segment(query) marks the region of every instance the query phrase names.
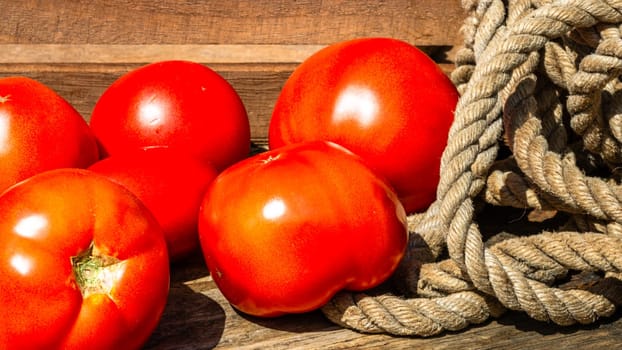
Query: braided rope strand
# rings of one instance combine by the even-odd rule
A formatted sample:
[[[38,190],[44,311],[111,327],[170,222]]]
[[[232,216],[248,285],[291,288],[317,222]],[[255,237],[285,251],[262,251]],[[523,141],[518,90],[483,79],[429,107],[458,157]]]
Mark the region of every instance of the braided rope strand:
[[[411,240],[399,275],[408,276],[408,289],[417,296],[402,297],[390,294],[340,293],[321,309],[328,318],[339,325],[363,332],[416,336],[429,336],[448,330],[459,330],[500,314],[505,308],[524,312],[534,319],[563,325],[591,323],[614,312],[615,304],[605,296],[581,289],[556,288],[553,284],[568,275],[570,270],[601,271],[609,278],[620,277],[622,242],[619,234],[622,221],[622,193],[615,182],[584,175],[566,138],[563,115],[574,101],[562,103],[564,90],[576,85],[578,107],[569,114],[574,122],[585,121],[602,129],[616,121],[617,113],[600,112],[602,107],[613,102],[598,90],[606,89],[612,97],[618,92],[611,82],[618,72],[616,44],[603,44],[599,37],[615,38],[618,34],[610,24],[622,23],[622,0],[526,1],[464,0],[463,5],[471,13],[463,30],[467,35],[465,48],[459,55],[458,66],[452,77],[461,94],[446,148],[441,161],[441,180],[438,186],[436,201],[409,226]],[[501,189],[510,177],[522,177],[521,189],[506,189],[506,193],[523,199],[524,206],[569,211],[576,227],[602,227],[608,234],[569,232],[544,233],[526,237],[500,238],[485,243],[474,217],[478,199],[486,195],[494,172],[501,182],[495,185]],[[505,169],[492,169],[497,160],[499,143],[504,131],[513,153],[513,166]],[[574,47],[584,50],[596,46],[599,57],[609,55],[615,58],[595,60],[590,54],[571,52]],[[591,62],[616,68],[603,77],[604,69],[591,67]],[[595,84],[582,85],[577,82],[580,76],[588,76]],[[434,264],[445,248],[450,258]],[[613,144],[607,140],[598,152],[604,154],[603,149]],[[616,133],[611,130],[609,139],[615,139]],[[588,139],[588,133],[576,135]],[[579,112],[589,111],[583,118]]]
[[[544,308],[540,303],[539,297],[553,302],[558,301],[565,305],[573,295],[548,287],[525,278],[511,269],[504,271],[504,267],[496,257],[486,250],[476,224],[472,224],[473,212],[472,199],[463,193],[463,199],[451,218],[447,240],[450,256],[468,273],[477,289],[498,297],[502,304],[512,309],[524,310],[536,319],[550,319],[563,325],[574,320],[568,315],[546,312],[556,310]],[[519,66],[527,60],[528,52],[539,50],[544,46],[547,38],[555,38],[570,30],[572,25],[578,27],[594,25],[597,21],[597,16],[620,14],[615,11],[604,11],[605,6],[596,6],[597,12],[594,16],[587,11],[588,7],[581,7],[589,2],[581,2],[576,8],[559,6],[555,4],[538,9],[524,21],[519,21],[512,29],[510,35],[497,46],[499,55],[489,55],[491,61],[485,62],[481,79],[484,80],[492,74],[493,79],[508,82],[509,70]],[[544,158],[543,152],[535,152],[543,149],[531,147],[543,142],[538,139],[528,145],[530,159],[539,159]],[[448,146],[443,159],[449,158],[443,165],[459,159],[452,151],[459,149],[459,144],[454,147]],[[441,168],[442,180],[453,184],[456,179],[451,172],[446,172],[447,166]],[[439,185],[439,200],[452,206],[459,202],[454,199],[446,200],[443,186]],[[477,81],[480,77],[476,68],[469,86],[478,86]],[[484,90],[472,89],[474,95],[478,94],[486,96],[491,92]],[[498,56],[504,57],[507,65],[496,66]],[[529,98],[525,100],[529,109],[533,111],[533,99]],[[469,103],[469,94],[465,94],[460,102]],[[457,120],[462,116],[459,104],[456,114]],[[583,314],[591,314],[587,308]],[[585,320],[573,319],[579,323]],[[518,55],[512,51],[519,51]],[[520,289],[520,293],[514,292]]]

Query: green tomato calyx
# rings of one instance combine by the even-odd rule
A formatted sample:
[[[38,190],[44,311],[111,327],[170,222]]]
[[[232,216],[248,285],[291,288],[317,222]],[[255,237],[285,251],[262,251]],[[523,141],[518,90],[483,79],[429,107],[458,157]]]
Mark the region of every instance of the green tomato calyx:
[[[78,286],[84,298],[94,294],[101,294],[110,295],[118,280],[122,278],[125,270],[126,263],[115,257],[102,254],[92,243],[87,250],[71,258],[75,279]]]

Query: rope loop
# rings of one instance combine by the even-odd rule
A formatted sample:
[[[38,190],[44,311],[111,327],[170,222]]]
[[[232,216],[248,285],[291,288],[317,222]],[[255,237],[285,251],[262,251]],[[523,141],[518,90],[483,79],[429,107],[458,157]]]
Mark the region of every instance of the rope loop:
[[[404,336],[431,336],[446,331],[456,331],[501,315],[506,309],[522,312],[537,320],[553,322],[560,325],[588,324],[614,313],[622,298],[622,187],[620,180],[622,161],[622,1],[612,0],[463,0],[462,5],[468,15],[462,29],[464,44],[456,54],[456,67],[451,76],[460,94],[446,148],[441,159],[441,176],[437,191],[437,199],[426,212],[409,217],[410,240],[407,252],[393,279],[396,293],[340,293],[322,309],[327,318],[342,326],[366,333],[383,333]],[[515,225],[487,225],[486,211],[479,208],[500,208],[528,213]]]

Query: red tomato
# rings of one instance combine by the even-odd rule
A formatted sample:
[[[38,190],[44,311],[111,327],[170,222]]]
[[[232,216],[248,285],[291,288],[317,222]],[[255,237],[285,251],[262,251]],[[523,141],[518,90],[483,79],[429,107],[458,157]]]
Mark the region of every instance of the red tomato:
[[[125,152],[129,149],[151,146],[169,146],[179,148],[210,162],[220,169],[248,156],[250,148],[250,127],[245,108],[238,94],[226,80],[208,67],[198,63],[185,61],[164,61],[150,64],[136,69],[124,75],[107,88],[97,102],[91,116],[90,124],[105,154],[116,154]]]
[[[7,77],[0,79],[0,192],[16,183],[40,172],[57,168],[70,167],[85,167],[98,160],[98,152],[95,139],[85,120],[70,104],[54,91],[38,81],[25,77]]]
[[[367,167],[360,158],[338,145],[321,141],[293,145],[260,154],[237,163],[220,174],[208,189],[199,216],[199,235],[206,262],[214,281],[231,304],[236,308],[248,314],[267,317],[290,313],[300,313],[319,308],[341,289],[364,290],[380,284],[393,272],[404,253],[407,240],[406,215],[396,195],[390,186]]]
[[[177,260],[196,250],[199,246],[197,226],[199,207],[205,191],[210,182],[216,177],[217,172],[214,167],[184,153],[165,147],[150,147],[108,157],[92,165],[89,169],[102,174],[114,181],[124,186],[137,196],[151,211],[163,227],[171,260]]]
[[[127,190],[102,176],[83,169],[57,169],[38,174],[10,188],[0,198],[0,285],[0,349],[138,349],[148,338],[158,323],[166,303],[169,285],[169,263],[162,228],[140,201]]]
[[[432,60],[416,47],[401,41],[385,38],[364,38],[335,44],[325,48],[310,57],[297,68],[286,82],[275,104],[269,131],[269,144],[272,149],[285,145],[302,141],[323,139],[338,143],[366,159],[371,167],[387,178],[393,185],[406,209],[410,213],[423,210],[434,200],[439,179],[440,158],[445,147],[458,97],[457,91],[449,79]]]

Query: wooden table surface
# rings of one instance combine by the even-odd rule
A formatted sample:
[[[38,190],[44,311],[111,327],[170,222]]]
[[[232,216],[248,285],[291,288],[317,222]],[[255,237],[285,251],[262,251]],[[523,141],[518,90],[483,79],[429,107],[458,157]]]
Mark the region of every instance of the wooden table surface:
[[[460,332],[447,332],[431,338],[414,338],[363,334],[336,326],[325,318],[320,311],[306,314],[284,316],[279,318],[265,319],[246,316],[234,310],[219,291],[210,276],[200,254],[196,254],[185,261],[173,265],[169,303],[158,327],[144,349],[188,350],[207,349],[417,349],[462,349],[531,349],[615,349],[622,345],[622,311],[591,325],[563,327],[532,320],[523,313],[508,312],[498,319],[492,319],[483,324],[472,326]]]

